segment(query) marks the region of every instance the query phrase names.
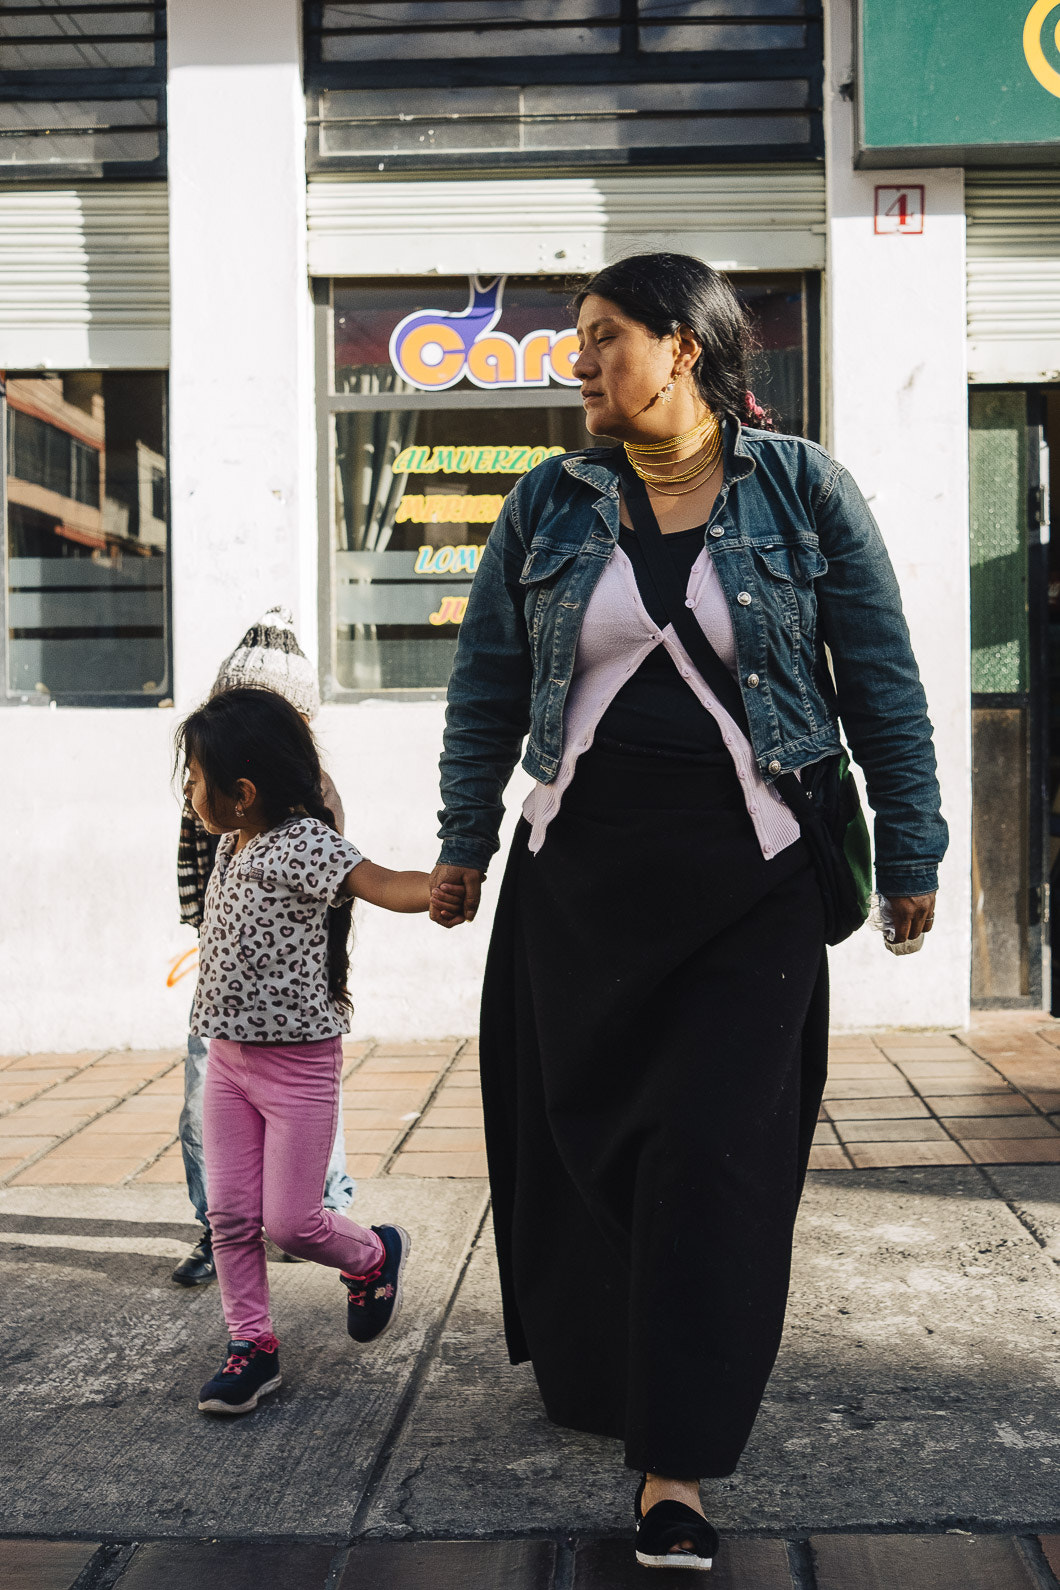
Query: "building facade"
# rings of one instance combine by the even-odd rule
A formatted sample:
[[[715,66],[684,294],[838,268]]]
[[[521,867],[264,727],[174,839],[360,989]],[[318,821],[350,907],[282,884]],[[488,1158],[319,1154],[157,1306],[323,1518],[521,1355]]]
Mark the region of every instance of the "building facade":
[[[960,1025],[976,999],[1048,1006],[1049,647],[1044,452],[1060,369],[1060,184],[1007,126],[1001,168],[985,144],[958,148],[874,121],[874,10],[808,0],[587,0],[218,6],[177,0],[116,6],[104,15],[0,5],[0,370],[5,371],[3,758],[4,867],[0,1050],[178,1043],[194,979],[194,935],[177,920],[172,732],[248,625],[276,602],[290,606],[325,695],[318,733],[359,846],[390,865],[432,865],[445,683],[477,555],[506,490],[541,458],[584,442],[567,304],[572,276],[634,251],[675,247],[729,271],[760,330],[755,386],[787,428],[825,442],[869,497],[895,562],[935,726],[950,844],[930,950],[897,962],[867,930],[833,953],[835,1025]],[[365,908],[356,926],[356,1030],[414,1036],[473,1030],[490,913],[455,934]],[[1031,84],[1055,119],[1060,100],[1021,54]],[[509,791],[510,818],[526,786],[518,772]]]

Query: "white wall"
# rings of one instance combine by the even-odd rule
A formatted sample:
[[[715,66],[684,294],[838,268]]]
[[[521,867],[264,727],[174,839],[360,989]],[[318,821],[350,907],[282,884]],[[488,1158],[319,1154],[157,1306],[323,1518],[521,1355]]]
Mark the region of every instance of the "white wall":
[[[0,1052],[155,1046],[179,1042],[192,989],[188,979],[169,990],[166,985],[171,962],[196,939],[178,920],[175,865],[179,804],[168,783],[174,713],[163,709],[101,710],[13,708],[0,714],[4,776],[0,783],[0,830],[4,833],[2,957],[0,961]]]
[[[0,976],[0,1052],[179,1045],[183,1040],[195,976],[168,983],[175,960],[196,945],[195,933],[179,923],[175,865],[180,803],[170,780],[173,711],[26,709],[0,715],[5,775],[0,782],[0,831],[5,835]],[[437,856],[437,760],[444,712],[439,702],[325,707],[314,727],[345,804],[349,834],[371,858],[392,866],[430,868]],[[354,1033],[413,1037],[471,1033],[476,1027],[481,969],[514,810],[500,857],[491,871],[477,923],[447,932],[422,917],[404,917],[358,905],[353,956]],[[516,808],[529,782],[520,772],[512,782],[511,805]]]
[[[967,434],[963,172],[955,170],[857,172],[852,168],[853,106],[837,90],[852,79],[850,12],[846,0],[832,0],[829,15],[826,108],[828,209],[827,326],[830,448],[856,479],[870,502],[894,562],[935,728],[945,815],[952,838],[941,876],[936,925],[921,955],[896,959],[887,954],[876,935],[864,931],[832,955],[836,1025],[957,1025],[967,1021],[970,947],[970,747]],[[921,236],[874,235],[874,187],[902,183],[924,184],[926,220]]]
[[[508,813],[499,854],[491,865],[483,894],[483,907],[475,922],[447,931],[418,916],[403,917],[359,904],[356,909],[351,988],[355,1002],[354,1034],[428,1036],[475,1032],[483,967],[495,903],[511,834],[530,779],[518,769],[508,790]],[[442,703],[377,703],[324,707],[315,727],[327,763],[345,804],[347,832],[364,853],[384,865],[430,869],[437,858],[438,762],[444,716]]]
[[[244,0],[220,6],[213,0],[173,0],[169,7],[169,140],[171,316],[171,478],[176,695],[179,707],[202,696],[219,661],[251,621],[278,600],[293,608],[304,650],[316,656],[316,553],[311,318],[307,284],[305,200],[305,103],[300,74],[300,6],[296,0]]]

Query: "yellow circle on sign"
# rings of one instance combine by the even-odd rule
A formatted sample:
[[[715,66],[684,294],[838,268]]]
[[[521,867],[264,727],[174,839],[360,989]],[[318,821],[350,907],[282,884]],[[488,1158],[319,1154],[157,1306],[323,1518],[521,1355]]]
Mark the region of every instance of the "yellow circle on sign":
[[[1026,18],[1023,33],[1023,46],[1026,59],[1031,71],[1038,82],[1049,92],[1060,98],[1060,73],[1046,59],[1041,42],[1048,16],[1060,4],[1060,0],[1036,0]],[[1056,35],[1057,47],[1060,48],[1060,23],[1058,21]]]

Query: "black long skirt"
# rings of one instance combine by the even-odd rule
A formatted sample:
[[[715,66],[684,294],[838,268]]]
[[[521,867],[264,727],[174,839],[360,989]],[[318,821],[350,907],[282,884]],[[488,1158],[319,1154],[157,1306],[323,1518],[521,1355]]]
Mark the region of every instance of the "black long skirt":
[[[793,1228],[826,1073],[828,1000],[822,902],[802,840],[764,860],[731,764],[688,765],[596,747],[585,754],[537,856],[527,849],[528,826],[519,823],[500,894],[484,984],[480,1052],[487,1145],[508,1349],[513,1363],[531,1359],[547,1413],[556,1424],[624,1439],[628,1465],[681,1479],[731,1474],[750,1434],[779,1345],[787,1296]]]

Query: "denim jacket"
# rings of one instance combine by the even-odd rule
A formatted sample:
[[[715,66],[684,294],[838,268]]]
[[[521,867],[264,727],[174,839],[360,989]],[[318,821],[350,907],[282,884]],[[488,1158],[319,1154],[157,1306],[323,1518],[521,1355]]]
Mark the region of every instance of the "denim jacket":
[[[864,498],[846,471],[812,442],[726,423],[724,480],[704,535],[732,615],[740,682],[755,758],[767,781],[840,752],[840,720],[852,754],[863,770],[875,821],[876,887],[889,896],[932,892],[949,834],[940,807],[931,725],[890,559]],[[562,757],[564,709],[586,606],[618,539],[620,485],[615,448],[596,448],[545,461],[521,480],[507,498],[483,551],[466,608],[450,683],[441,769],[441,862],[484,870],[497,846],[505,788],[527,734],[523,768],[544,784],[554,780]]]

